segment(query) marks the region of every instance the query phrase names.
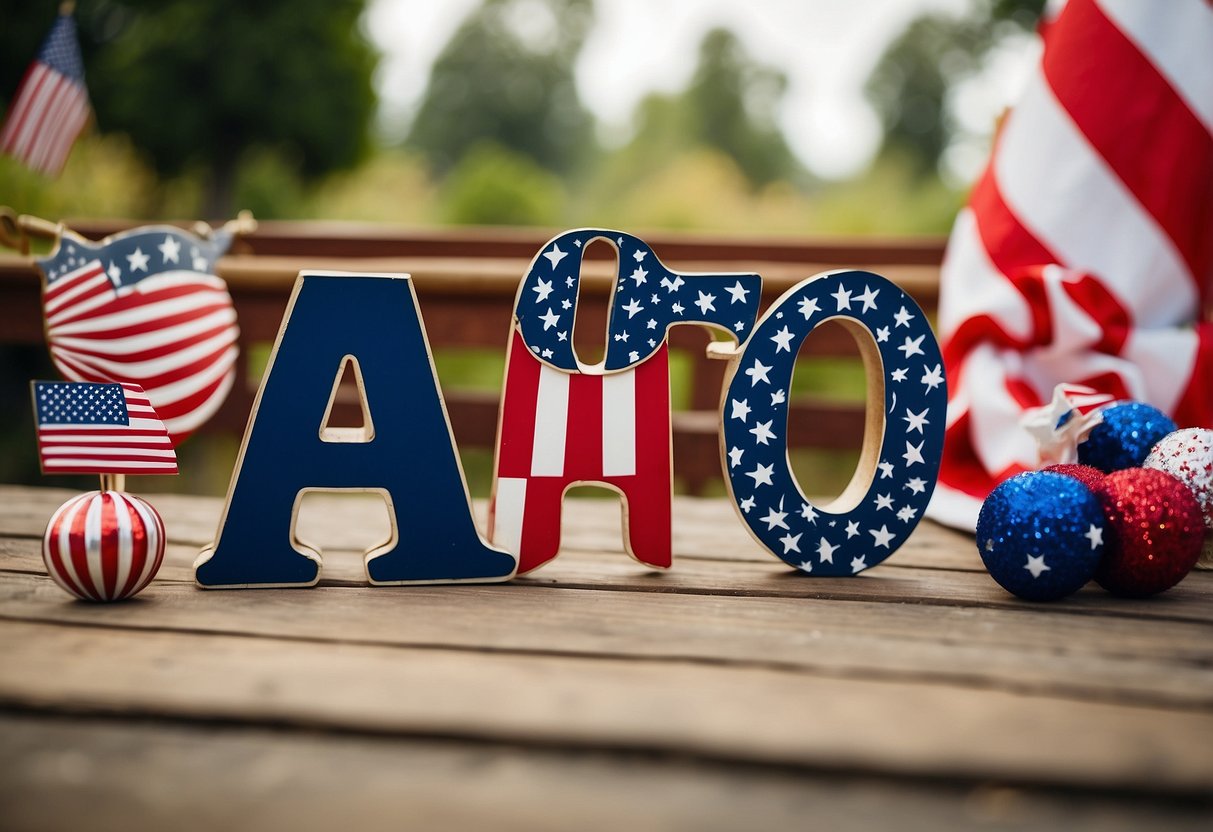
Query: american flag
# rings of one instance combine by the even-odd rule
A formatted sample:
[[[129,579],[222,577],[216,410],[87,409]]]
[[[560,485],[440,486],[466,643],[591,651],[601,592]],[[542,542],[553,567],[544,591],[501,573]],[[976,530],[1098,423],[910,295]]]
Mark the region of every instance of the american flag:
[[[1151,402],[1186,426],[1213,426],[1213,227],[1213,6],[1205,0],[1175,0],[1161,5],[1129,0],[1071,0],[1044,31],[1044,53],[1018,104],[1002,124],[989,165],[955,223],[942,272],[940,326],[950,392],[947,435],[941,479],[929,514],[942,522],[973,529],[982,499],[1004,478],[1037,465],[1037,442],[1019,425],[1024,412],[1047,403],[1056,383],[1081,384],[1108,395]]]
[[[84,69],[77,38],[75,21],[69,12],[58,17],[17,91],[0,135],[0,150],[16,158],[32,169],[56,176],[64,165],[74,142],[89,118],[90,106],[84,82]]]
[[[213,274],[214,264],[230,243],[230,234],[220,231],[208,240],[169,226],[150,226],[129,231],[95,244],[67,233],[52,256],[38,262],[46,278],[43,299],[48,344],[56,366],[66,378],[79,381],[136,383],[143,387],[176,446],[219,408],[234,381],[238,331],[233,303],[223,280]]]
[[[606,483],[620,492],[629,505],[628,551],[641,562],[667,568],[672,561],[670,514],[672,476],[668,347],[663,343],[647,361],[630,370],[612,374],[567,373],[547,366],[529,352],[520,333],[514,332],[508,359],[497,450],[497,469],[490,505],[489,540],[519,556],[519,573],[526,572],[554,558],[559,547],[563,492],[574,483]]]
[[[167,431],[139,385],[36,381],[32,384],[41,464],[44,473],[151,474],[176,474],[178,470],[174,451]]]

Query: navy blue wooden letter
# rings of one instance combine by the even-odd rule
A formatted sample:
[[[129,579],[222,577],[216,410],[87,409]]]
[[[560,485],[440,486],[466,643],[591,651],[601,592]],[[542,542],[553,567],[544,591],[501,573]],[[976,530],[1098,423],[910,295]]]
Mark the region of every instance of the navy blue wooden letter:
[[[509,579],[517,569],[515,556],[487,545],[477,530],[411,282],[405,275],[302,274],[298,279],[247,429],[215,543],[197,559],[194,578],[203,587],[312,586],[318,579],[321,557],[294,537],[294,524],[299,495],[310,489],[378,491],[386,497],[393,531],[389,542],[366,553],[366,570],[372,584],[500,581]],[[371,417],[367,429],[324,429],[337,371],[350,359],[355,363]]]

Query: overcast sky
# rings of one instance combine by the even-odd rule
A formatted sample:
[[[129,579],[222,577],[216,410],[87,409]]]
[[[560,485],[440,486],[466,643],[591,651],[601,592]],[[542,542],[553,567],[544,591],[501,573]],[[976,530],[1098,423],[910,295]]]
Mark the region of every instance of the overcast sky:
[[[596,0],[597,20],[577,67],[577,85],[585,103],[603,123],[606,140],[627,138],[634,105],[651,90],[676,91],[685,86],[694,69],[698,45],[706,30],[723,25],[735,31],[754,57],[783,69],[790,82],[780,122],[795,153],[820,176],[841,177],[858,171],[870,160],[878,140],[878,121],[862,96],[862,85],[884,48],[914,17],[927,10],[963,11],[969,0]],[[480,0],[372,0],[367,20],[370,36],[384,54],[377,81],[386,125],[399,131],[409,120],[425,88],[431,65],[453,32]],[[1035,53],[1025,44],[1017,44],[998,59],[992,71],[960,95],[962,118],[979,134],[1012,97]],[[979,164],[985,148],[978,146],[959,153],[953,163],[962,175]]]

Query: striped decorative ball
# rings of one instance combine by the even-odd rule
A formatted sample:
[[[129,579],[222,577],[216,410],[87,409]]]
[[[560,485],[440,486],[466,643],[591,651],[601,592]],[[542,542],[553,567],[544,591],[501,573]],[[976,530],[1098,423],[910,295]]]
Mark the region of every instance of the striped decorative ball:
[[[51,518],[43,539],[43,558],[49,574],[60,587],[81,599],[100,602],[120,600],[136,595],[151,581],[161,566],[165,547],[165,533],[162,519],[151,505],[138,497],[118,491],[92,491],[65,502]]]

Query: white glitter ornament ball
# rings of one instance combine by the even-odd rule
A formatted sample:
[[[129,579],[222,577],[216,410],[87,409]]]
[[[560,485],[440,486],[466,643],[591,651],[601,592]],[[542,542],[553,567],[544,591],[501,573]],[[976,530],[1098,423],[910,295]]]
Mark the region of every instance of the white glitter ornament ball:
[[[1200,507],[1206,529],[1206,539],[1203,553],[1198,566],[1205,568],[1213,568],[1213,430],[1198,428],[1189,428],[1175,431],[1167,435],[1154,446],[1142,467],[1158,469],[1174,476],[1186,485],[1194,494]]]

